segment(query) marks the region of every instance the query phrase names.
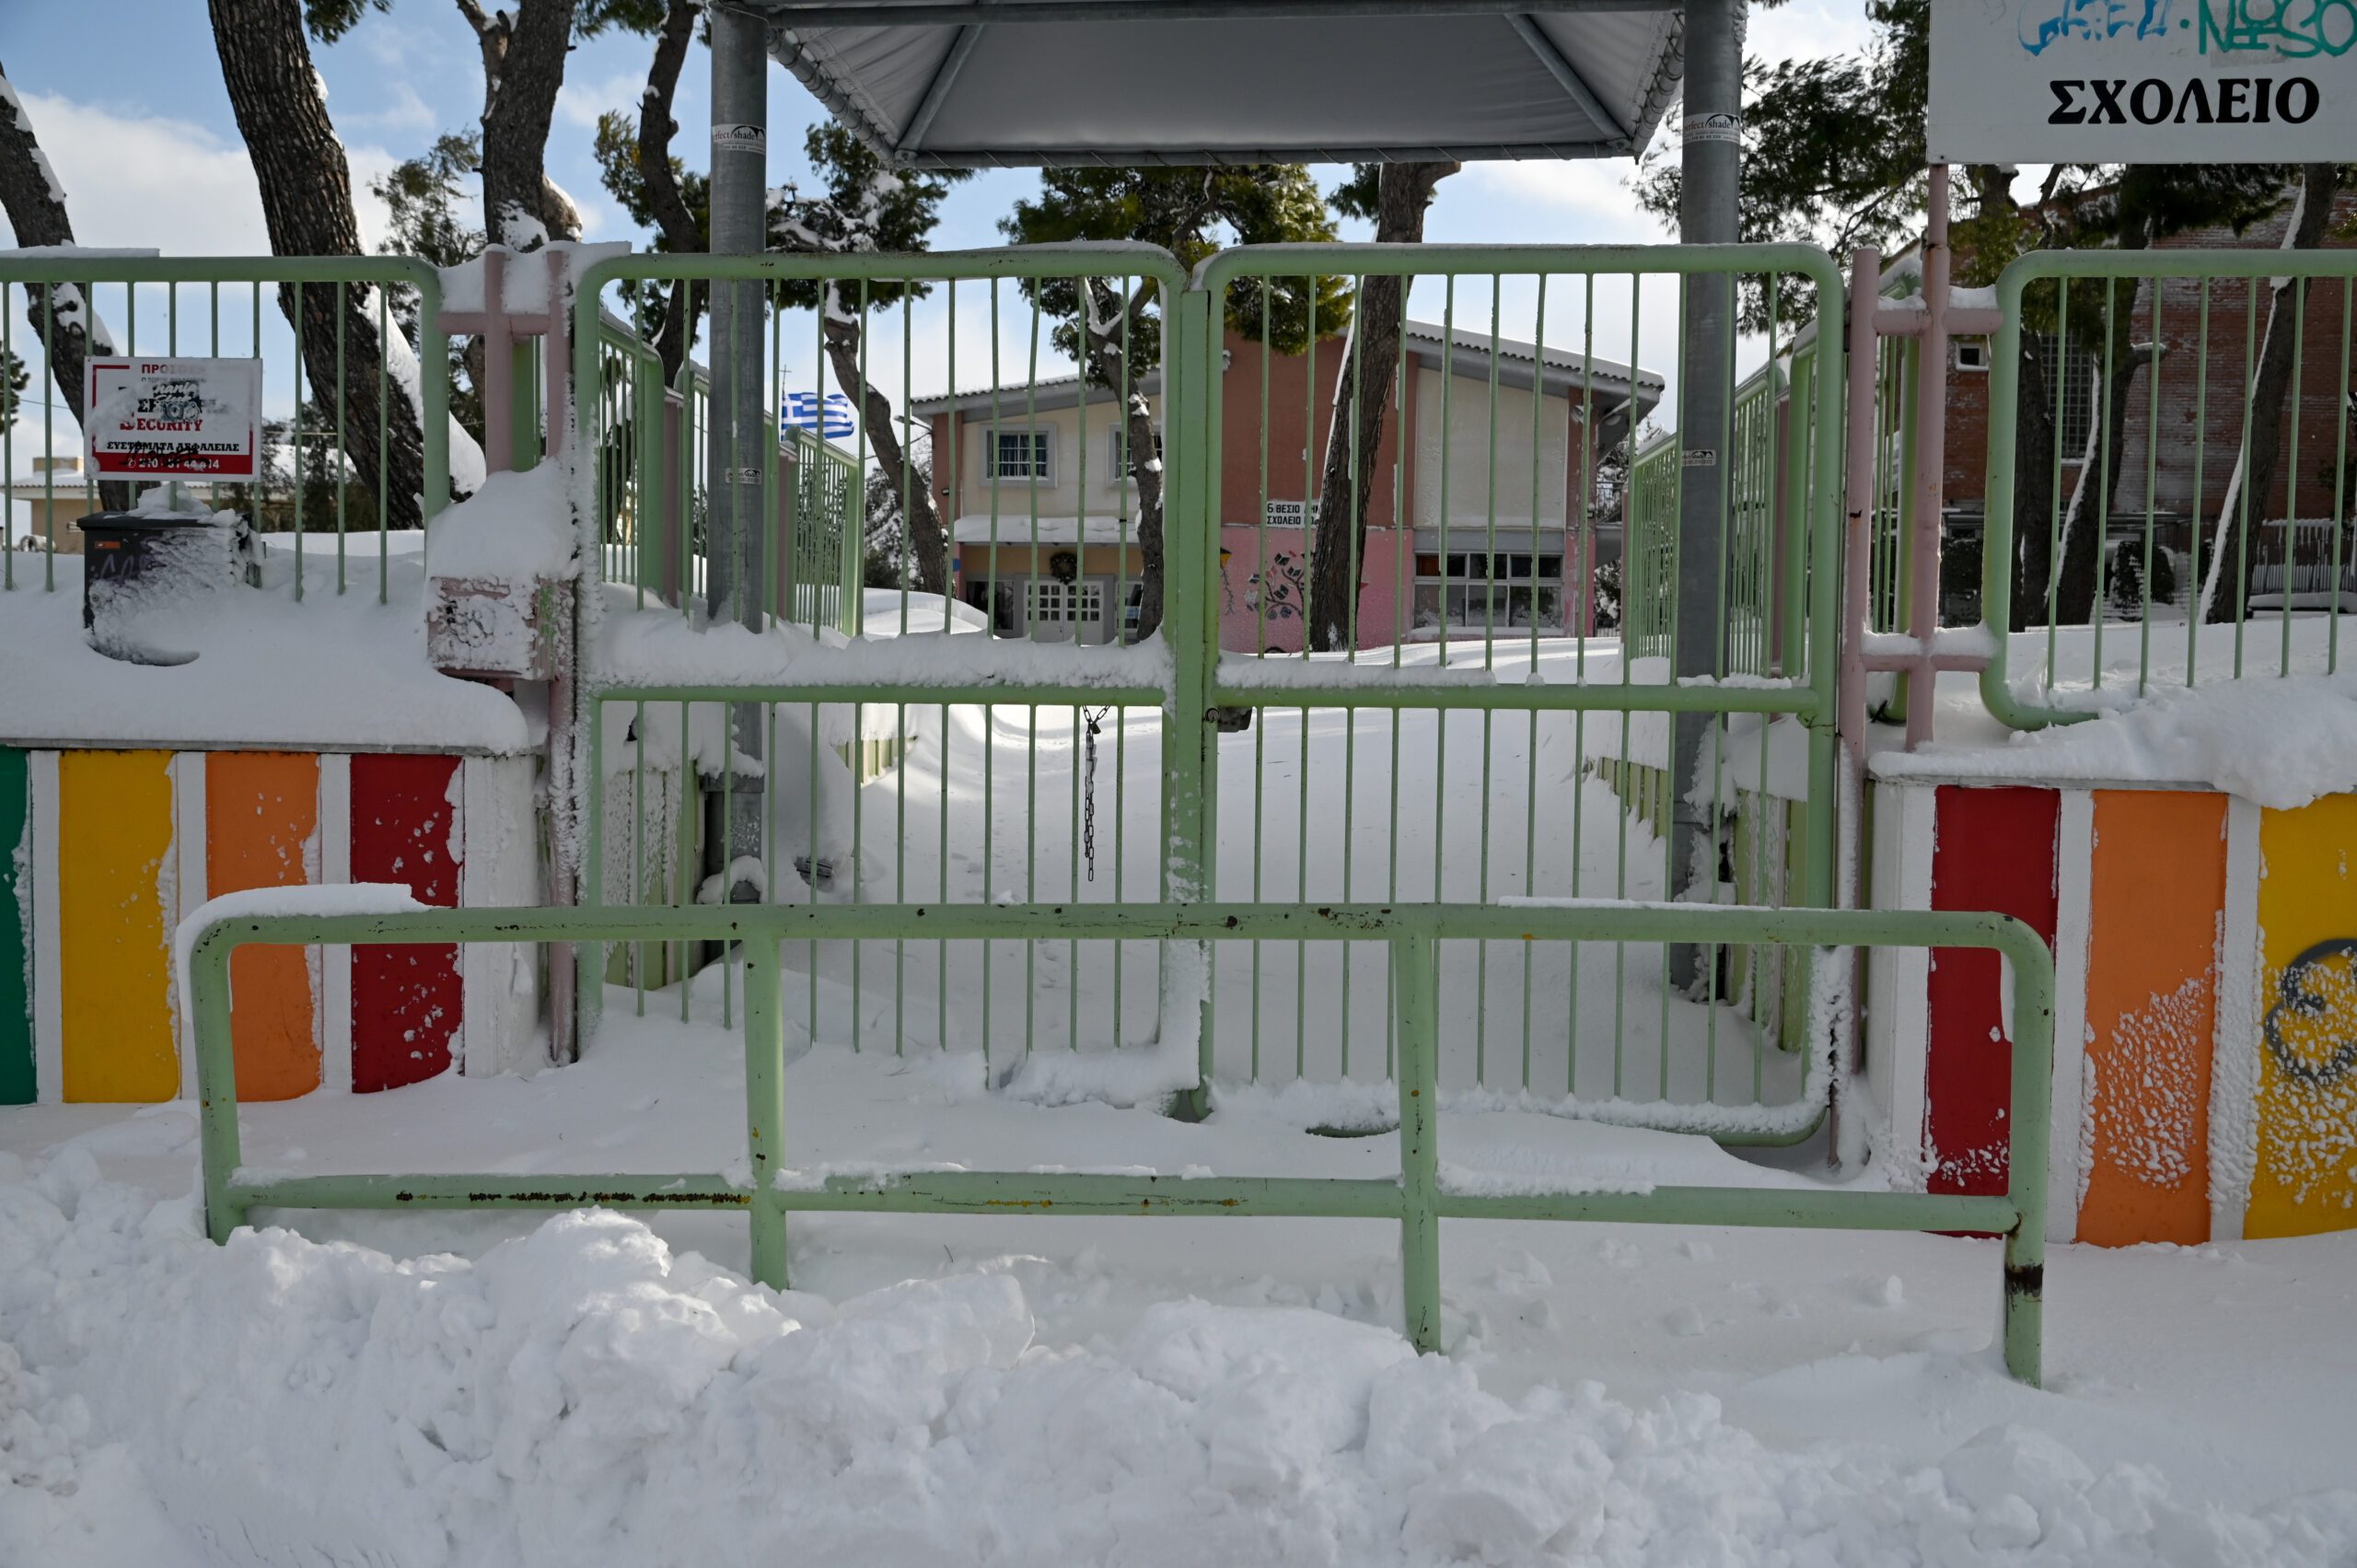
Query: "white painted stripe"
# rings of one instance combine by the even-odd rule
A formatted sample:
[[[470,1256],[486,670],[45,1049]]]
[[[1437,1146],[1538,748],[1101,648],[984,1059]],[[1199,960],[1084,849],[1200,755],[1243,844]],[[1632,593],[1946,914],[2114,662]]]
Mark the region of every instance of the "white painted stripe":
[[[169,768],[173,794],[174,838],[167,852],[179,867],[161,912],[170,951],[178,955],[177,931],[180,920],[209,898],[206,855],[207,753],[183,752],[173,755]],[[173,974],[170,990],[176,1047],[178,1052],[181,1099],[197,1099],[193,1023],[180,1006],[180,976]]]
[[[2226,880],[2217,961],[2218,986],[2210,1122],[2210,1192],[2212,1240],[2241,1240],[2255,1169],[2258,1111],[2261,939],[2258,909],[2258,887],[2264,873],[2259,839],[2262,809],[2247,800],[2230,796],[2226,819]]]
[[[2055,1007],[2049,1186],[2046,1238],[2055,1242],[2073,1240],[2089,1174],[2086,1074],[2086,977],[2091,950],[2092,871],[2095,842],[2095,802],[2090,790],[2060,790],[2056,870]]]
[[[1867,1006],[1868,1078],[1890,1147],[1879,1151],[1895,1187],[1920,1191],[1926,1179],[1926,1074],[1928,1066],[1928,951],[1921,948],[1878,947],[1870,949]],[[1877,782],[1874,793],[1874,846],[1871,907],[1887,910],[1925,910],[1931,907],[1933,854],[1935,842],[1935,790],[1910,783]]]
[[[28,788],[31,805],[31,852],[33,888],[33,931],[29,934],[33,958],[33,1014],[37,1103],[54,1104],[63,1100],[63,1057],[61,915],[58,877],[60,757],[55,750],[36,750],[28,755]]]
[[[318,949],[322,1051],[322,1093],[351,1094],[353,1080],[353,1016],[351,950],[347,945]],[[319,758],[316,880],[325,886],[350,882],[351,810],[351,755],[329,752]]]

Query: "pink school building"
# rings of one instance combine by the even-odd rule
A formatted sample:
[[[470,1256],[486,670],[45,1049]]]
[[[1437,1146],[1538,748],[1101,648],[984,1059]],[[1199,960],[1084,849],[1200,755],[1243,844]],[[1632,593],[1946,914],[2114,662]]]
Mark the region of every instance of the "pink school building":
[[[1567,540],[1566,521],[1588,511],[1582,470],[1654,410],[1665,386],[1659,374],[1563,351],[1490,337],[1412,321],[1405,327],[1406,376],[1371,464],[1367,537],[1360,568],[1359,645],[1369,647],[1457,627],[1538,625],[1578,632],[1592,606],[1565,604],[1566,552],[1594,549],[1603,562],[1618,555],[1618,521]],[[937,496],[949,520],[959,595],[990,613],[1000,633],[1056,641],[1110,642],[1133,616],[1141,563],[1114,393],[1067,377],[916,401],[911,412],[930,424]],[[1225,354],[1220,486],[1223,645],[1239,652],[1301,648],[1311,510],[1319,479],[1344,340],[1322,339],[1312,354],[1266,354],[1259,343],[1231,331]],[[1143,384],[1159,420],[1159,376]],[[1580,435],[1584,410],[1595,420],[1593,447]],[[1588,580],[1579,561],[1571,562],[1570,581]],[[1404,527],[1394,492],[1406,497]]]

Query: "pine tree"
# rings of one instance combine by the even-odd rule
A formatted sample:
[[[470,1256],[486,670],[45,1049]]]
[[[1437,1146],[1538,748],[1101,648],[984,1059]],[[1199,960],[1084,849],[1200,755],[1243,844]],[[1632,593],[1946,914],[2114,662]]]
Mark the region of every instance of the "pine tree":
[[[1121,240],[1156,245],[1171,251],[1188,267],[1226,245],[1331,241],[1338,236],[1329,206],[1304,166],[1044,169],[1039,197],[1018,203],[1000,228],[1021,245]],[[1055,322],[1055,346],[1076,360],[1087,382],[1107,390],[1130,389],[1124,418],[1142,566],[1138,636],[1148,636],[1159,626],[1164,600],[1163,470],[1143,377],[1159,363],[1163,302],[1153,280],[1138,280],[1121,292],[1112,278],[1029,280],[1023,290]],[[1238,280],[1223,303],[1225,325],[1281,354],[1301,354],[1312,339],[1342,331],[1351,319],[1351,302],[1343,278],[1271,278],[1265,296],[1260,279]]]

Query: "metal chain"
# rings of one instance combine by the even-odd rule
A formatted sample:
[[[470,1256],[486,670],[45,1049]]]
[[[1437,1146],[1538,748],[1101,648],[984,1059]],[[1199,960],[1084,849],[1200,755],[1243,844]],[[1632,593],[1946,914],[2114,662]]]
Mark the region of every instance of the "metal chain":
[[[1110,712],[1109,707],[1094,710],[1083,710],[1086,727],[1085,737],[1083,842],[1087,880],[1092,883],[1096,880],[1095,818],[1096,812],[1095,786],[1100,722]]]

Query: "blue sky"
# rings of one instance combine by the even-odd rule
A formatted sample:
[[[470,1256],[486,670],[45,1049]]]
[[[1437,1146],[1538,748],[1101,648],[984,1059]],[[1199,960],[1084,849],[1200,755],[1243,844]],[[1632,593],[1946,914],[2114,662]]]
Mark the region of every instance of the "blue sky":
[[[176,254],[262,254],[268,248],[251,169],[221,80],[206,9],[198,0],[129,0],[103,9],[31,0],[0,0],[0,55],[65,187],[79,241],[87,246],[148,246]],[[449,0],[396,0],[391,14],[372,16],[336,45],[313,48],[338,133],[348,149],[363,235],[373,247],[381,234],[381,215],[365,189],[368,180],[428,146],[438,133],[474,126],[481,112],[482,75],[471,33]],[[1626,161],[1473,165],[1443,184],[1427,225],[1430,240],[1631,244],[1669,238],[1632,203]],[[551,140],[549,170],[583,209],[587,239],[644,239],[599,185],[589,149],[598,112],[636,104],[653,45],[642,36],[613,34],[586,42],[573,52]],[[1867,36],[1861,0],[1796,0],[1754,17],[1750,53],[1778,58],[1852,48]],[[1037,188],[1036,172],[988,171],[953,191],[933,244],[948,249],[999,243],[995,224],[1016,198]],[[771,68],[772,181],[800,175],[800,130],[824,112],[786,71]],[[696,45],[682,75],[677,108],[682,153],[696,157],[707,118],[707,56]],[[1507,332],[1529,330],[1525,303],[1509,296],[1504,315]],[[1440,304],[1419,288],[1413,308],[1436,317]],[[1658,316],[1648,294],[1647,315],[1666,321],[1675,297],[1665,295]],[[1486,327],[1487,300],[1463,311]],[[1342,170],[1324,169],[1320,182],[1331,185]]]
[[[215,61],[206,8],[196,0],[135,0],[103,9],[31,1],[0,6],[0,62],[29,103],[68,190],[85,244],[161,243],[173,251],[226,253],[262,248],[250,170],[236,180],[244,154]],[[374,15],[336,45],[314,48],[338,131],[352,154],[356,183],[425,147],[438,132],[473,125],[481,110],[482,75],[470,31],[447,0],[397,0],[390,15]],[[1581,242],[1663,238],[1623,191],[1627,164],[1478,165],[1444,185],[1430,221],[1430,238]],[[635,104],[651,52],[650,40],[619,33],[585,42],[573,52],[550,148],[550,170],[583,207],[594,239],[629,238],[632,226],[599,187],[588,147],[598,111]],[[1773,56],[1826,52],[1864,39],[1863,6],[1854,0],[1795,0],[1754,19],[1751,52]],[[936,244],[946,247],[995,243],[995,221],[1037,181],[1035,174],[1007,170],[981,175],[953,193]],[[772,180],[798,172],[799,128],[820,117],[822,110],[784,68],[772,66]],[[698,45],[681,78],[677,117],[685,128],[708,121],[705,55]],[[157,237],[159,217],[178,232]]]

